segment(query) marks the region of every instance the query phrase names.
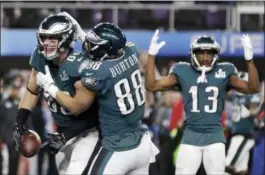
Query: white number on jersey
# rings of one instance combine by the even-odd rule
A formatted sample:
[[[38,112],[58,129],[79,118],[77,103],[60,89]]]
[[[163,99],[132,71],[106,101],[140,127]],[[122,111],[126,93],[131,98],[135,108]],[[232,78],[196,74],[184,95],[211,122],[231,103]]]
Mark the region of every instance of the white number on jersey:
[[[241,121],[240,120],[240,119],[249,117],[250,116],[250,112],[248,108],[244,105],[242,104],[240,105],[234,105],[232,109],[232,121],[237,122]]]
[[[117,103],[119,107],[120,111],[123,115],[127,115],[131,113],[135,108],[135,102],[133,98],[132,89],[130,88],[129,81],[127,78],[123,78],[114,85],[114,88],[117,99]],[[144,104],[145,102],[144,90],[142,85],[142,81],[141,76],[139,68],[138,70],[134,71],[131,76],[131,81],[135,92],[136,98],[136,102],[138,106],[140,106]]]
[[[61,106],[60,108],[58,107],[56,101],[55,103],[55,99],[54,99],[46,92],[44,92],[44,96],[46,100],[48,106],[51,111],[51,112],[56,113],[60,110],[60,112],[64,115],[72,115],[71,113],[66,110],[66,109]],[[65,93],[69,95],[70,95],[69,92],[65,91],[62,91]]]
[[[204,107],[204,111],[208,113],[215,113],[217,110],[218,101],[217,100],[219,93],[218,87],[210,86],[205,89],[206,92],[212,92],[213,94],[213,95],[208,97],[208,100],[212,101],[212,105],[205,105]],[[198,108],[198,86],[192,86],[189,91],[190,94],[191,92],[192,98],[192,108],[191,112],[195,112],[197,113],[201,111]]]

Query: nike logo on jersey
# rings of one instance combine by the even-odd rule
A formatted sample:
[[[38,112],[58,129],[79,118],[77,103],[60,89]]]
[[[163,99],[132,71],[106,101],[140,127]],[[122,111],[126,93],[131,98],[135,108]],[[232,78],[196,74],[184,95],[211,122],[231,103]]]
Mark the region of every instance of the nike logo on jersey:
[[[69,80],[69,76],[66,74],[65,70],[61,73],[63,74],[60,74],[61,81],[65,81]]]
[[[79,61],[80,61],[84,58],[82,57],[81,57],[76,60]]]
[[[226,72],[225,72],[221,69],[219,69],[218,72],[215,73],[215,78],[225,78],[226,76]]]
[[[93,75],[93,73],[87,73],[84,75],[88,76]]]

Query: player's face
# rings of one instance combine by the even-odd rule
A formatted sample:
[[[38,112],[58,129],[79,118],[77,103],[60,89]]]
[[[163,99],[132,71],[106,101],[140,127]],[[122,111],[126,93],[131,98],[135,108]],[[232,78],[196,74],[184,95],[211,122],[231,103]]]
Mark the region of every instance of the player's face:
[[[210,67],[213,60],[214,54],[214,52],[210,50],[200,50],[195,53],[196,55],[196,57],[198,61],[201,66],[205,66]]]
[[[42,40],[45,53],[48,55],[53,53],[56,52],[59,44],[59,40],[58,38],[46,37],[42,37]]]

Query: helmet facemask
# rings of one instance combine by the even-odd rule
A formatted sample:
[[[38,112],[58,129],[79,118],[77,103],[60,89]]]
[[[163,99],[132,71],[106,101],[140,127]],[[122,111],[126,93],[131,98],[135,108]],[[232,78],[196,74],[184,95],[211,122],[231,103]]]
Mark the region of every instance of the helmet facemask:
[[[89,31],[86,36],[85,40],[82,47],[84,53],[88,56],[93,60],[98,61],[102,61],[108,57],[109,57],[108,51],[110,47],[109,41],[105,40],[101,38],[96,34],[92,31]]]

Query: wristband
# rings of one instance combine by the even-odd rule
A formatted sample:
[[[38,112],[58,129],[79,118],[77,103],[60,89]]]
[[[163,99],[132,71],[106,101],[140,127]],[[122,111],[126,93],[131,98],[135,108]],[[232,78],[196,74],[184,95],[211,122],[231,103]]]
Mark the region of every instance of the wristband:
[[[18,114],[16,119],[16,123],[24,125],[26,122],[28,117],[31,113],[31,111],[25,108],[21,108],[18,110]]]

